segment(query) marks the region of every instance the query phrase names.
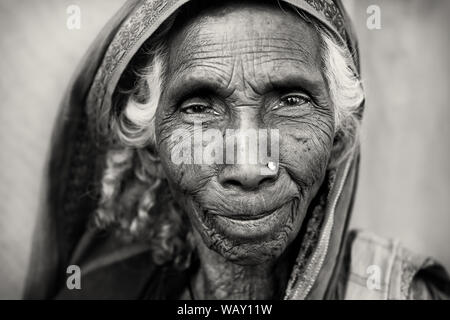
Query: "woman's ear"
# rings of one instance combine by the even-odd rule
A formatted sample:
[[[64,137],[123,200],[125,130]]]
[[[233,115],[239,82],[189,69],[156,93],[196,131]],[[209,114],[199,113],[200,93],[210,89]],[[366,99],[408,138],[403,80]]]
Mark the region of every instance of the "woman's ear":
[[[148,146],[148,147],[137,149],[138,160],[139,160],[142,167],[145,172],[144,174],[148,175],[155,178],[161,179],[165,179],[166,177],[165,173],[160,160],[159,156],[152,146]]]
[[[333,142],[329,164],[329,168],[335,168],[342,162],[352,149],[354,142],[354,137],[345,134],[340,130],[336,132]]]

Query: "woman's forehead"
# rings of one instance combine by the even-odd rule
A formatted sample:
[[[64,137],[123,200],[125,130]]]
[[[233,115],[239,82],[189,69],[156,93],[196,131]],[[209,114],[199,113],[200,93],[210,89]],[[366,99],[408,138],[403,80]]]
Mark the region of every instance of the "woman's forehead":
[[[199,69],[208,69],[212,72],[218,73],[225,81],[231,81],[231,77],[238,73],[235,66],[239,66],[240,76],[252,76],[256,78],[264,78],[272,73],[274,78],[280,76],[279,72],[285,72],[286,66],[290,69],[302,73],[309,73],[317,78],[320,72],[321,63],[319,51],[320,43],[316,30],[296,15],[283,11],[278,7],[270,7],[250,3],[236,5],[232,4],[225,12],[218,9],[204,12],[176,30],[169,43],[169,65],[172,73],[180,74],[199,73]]]
[[[259,38],[278,38],[294,42],[313,43],[318,41],[318,35],[314,27],[304,21],[304,20],[298,13],[272,4],[248,2],[244,2],[238,3],[224,3],[220,6],[215,6],[201,11],[190,17],[183,16],[181,24],[174,29],[170,38],[172,43],[187,44],[195,40],[195,45],[207,45],[213,43],[229,43],[243,41],[249,41]]]

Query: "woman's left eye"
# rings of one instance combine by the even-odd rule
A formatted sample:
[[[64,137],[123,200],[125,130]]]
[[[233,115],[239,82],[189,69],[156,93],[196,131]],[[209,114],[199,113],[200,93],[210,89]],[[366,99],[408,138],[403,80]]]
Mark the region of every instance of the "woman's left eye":
[[[283,96],[280,101],[274,109],[277,109],[283,107],[298,107],[310,102],[310,98],[308,96],[300,94],[291,94],[289,95]]]

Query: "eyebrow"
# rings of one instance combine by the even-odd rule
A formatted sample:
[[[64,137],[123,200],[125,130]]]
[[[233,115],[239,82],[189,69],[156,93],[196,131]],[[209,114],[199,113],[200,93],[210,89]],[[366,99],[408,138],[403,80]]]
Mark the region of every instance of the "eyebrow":
[[[282,77],[277,77],[277,76],[269,78],[270,85],[273,90],[297,89],[301,88],[311,95],[317,97],[325,94],[326,88],[326,84],[321,72],[316,73],[318,74],[308,73],[304,73],[306,76],[296,73],[289,73]]]
[[[213,95],[219,96],[222,98],[226,98],[232,94],[235,89],[228,87],[229,81],[225,77],[221,77],[217,72],[208,72],[208,68],[212,71],[215,67],[206,66],[202,66],[202,71],[195,70],[197,66],[192,67],[188,67],[179,72],[175,72],[174,77],[166,83],[170,88],[171,99],[178,101],[189,98],[193,96],[204,95],[202,96]],[[285,66],[283,71],[278,73],[270,74],[268,80],[263,82],[260,87],[253,91],[264,94],[274,91],[301,90],[315,98],[323,97],[326,93],[326,84],[320,69],[316,71],[308,68],[294,68],[298,71],[296,72],[290,66]]]
[[[222,97],[226,97],[232,94],[233,90],[226,87],[225,80],[219,80],[218,77],[213,77],[210,79],[205,79],[205,77],[201,75],[192,75],[187,76],[181,75],[176,77],[174,81],[170,85],[171,88],[170,91],[174,99],[178,101],[183,100],[196,95],[204,96],[209,95],[218,95]],[[168,84],[172,81],[170,81],[166,84]]]

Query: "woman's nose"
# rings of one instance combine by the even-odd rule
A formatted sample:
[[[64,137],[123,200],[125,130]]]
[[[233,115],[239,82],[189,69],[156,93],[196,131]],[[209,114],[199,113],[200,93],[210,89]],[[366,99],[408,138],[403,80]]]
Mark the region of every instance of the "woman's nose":
[[[259,188],[274,181],[278,174],[278,169],[275,164],[271,163],[272,165],[267,166],[263,165],[244,164],[238,165],[226,165],[223,169],[218,178],[219,182],[226,188],[235,187],[247,190],[254,190]]]

